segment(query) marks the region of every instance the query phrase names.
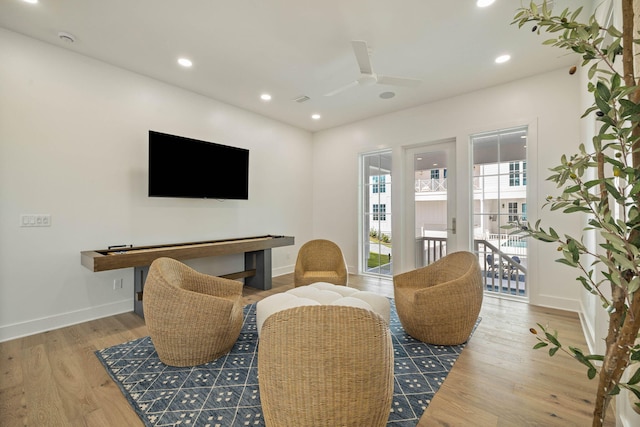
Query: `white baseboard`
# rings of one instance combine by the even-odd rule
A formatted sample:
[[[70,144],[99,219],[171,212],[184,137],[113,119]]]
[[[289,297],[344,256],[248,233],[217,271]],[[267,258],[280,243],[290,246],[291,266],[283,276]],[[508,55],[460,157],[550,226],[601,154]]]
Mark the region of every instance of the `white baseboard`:
[[[133,311],[133,299],[128,299],[121,301],[60,314],[8,325],[0,326],[0,342],[8,341],[14,339],[32,335],[101,318]],[[296,265],[281,266],[272,270],[272,277],[293,273]]]
[[[8,341],[14,339],[36,334],[109,316],[133,311],[133,299],[129,299],[107,304],[41,318],[9,325],[0,326],[0,342]]]
[[[272,269],[272,277],[275,277],[287,274],[293,273],[295,269],[295,265],[290,265],[288,266],[280,267]]]
[[[287,274],[293,273],[295,270],[295,265],[290,265],[288,266],[280,267],[272,269],[272,277],[275,277]],[[358,274],[358,269],[355,267],[351,266],[347,266],[348,273],[351,274]]]
[[[581,325],[583,332],[590,354],[593,354],[596,350],[596,342],[594,326],[591,322],[590,323],[584,314],[586,310],[582,301],[580,301],[580,309],[578,313]]]
[[[580,307],[580,303],[577,299],[563,298],[557,297],[549,295],[538,295],[536,296],[531,296],[530,301],[531,304],[546,307],[563,310],[575,312],[580,312],[582,307]]]

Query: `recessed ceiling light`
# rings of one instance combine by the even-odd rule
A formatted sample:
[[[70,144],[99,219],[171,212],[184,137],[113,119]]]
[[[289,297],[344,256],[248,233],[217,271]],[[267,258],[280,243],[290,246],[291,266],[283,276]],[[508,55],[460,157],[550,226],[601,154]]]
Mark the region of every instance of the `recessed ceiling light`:
[[[476,5],[479,7],[486,7],[494,3],[496,1],[494,0],[477,0]]]
[[[260,97],[263,101],[270,101],[272,99],[271,95],[267,93],[262,93]]]
[[[22,0],[25,2],[32,4],[37,4],[38,2],[38,0]]]
[[[389,99],[394,97],[395,95],[395,93],[390,91],[386,91],[388,92],[383,92],[378,96],[382,99]]]
[[[504,63],[510,60],[511,59],[510,55],[506,54],[499,56],[495,59],[495,62],[499,64]]]
[[[179,58],[178,61],[179,64],[184,67],[190,67],[193,65],[191,60],[190,60],[186,58]]]
[[[320,114],[312,114],[311,118],[315,120],[319,120],[321,118]]]

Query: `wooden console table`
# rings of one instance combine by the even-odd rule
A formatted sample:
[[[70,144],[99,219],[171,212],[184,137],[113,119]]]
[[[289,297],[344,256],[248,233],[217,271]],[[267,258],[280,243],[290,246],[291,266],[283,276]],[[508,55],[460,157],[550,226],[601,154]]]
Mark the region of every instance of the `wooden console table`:
[[[144,284],[150,264],[156,259],[162,257],[168,257],[180,260],[244,253],[244,271],[229,274],[221,276],[232,279],[244,278],[245,285],[261,289],[271,289],[272,285],[271,249],[275,247],[294,245],[294,237],[266,235],[254,237],[148,246],[104,249],[81,252],[81,264],[90,270],[95,272],[134,267],[134,312],[143,317],[142,301]]]

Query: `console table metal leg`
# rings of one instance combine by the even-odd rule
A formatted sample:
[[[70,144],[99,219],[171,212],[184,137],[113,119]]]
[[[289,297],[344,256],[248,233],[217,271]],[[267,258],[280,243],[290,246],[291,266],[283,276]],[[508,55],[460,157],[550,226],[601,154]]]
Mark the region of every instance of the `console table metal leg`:
[[[144,318],[143,307],[143,292],[144,284],[146,280],[149,270],[149,266],[144,266],[142,267],[134,267],[134,312],[141,317]]]
[[[258,250],[260,251],[245,252],[245,270],[250,270],[255,269],[256,273],[255,276],[245,278],[245,285],[264,290],[272,289],[272,266],[271,249]]]

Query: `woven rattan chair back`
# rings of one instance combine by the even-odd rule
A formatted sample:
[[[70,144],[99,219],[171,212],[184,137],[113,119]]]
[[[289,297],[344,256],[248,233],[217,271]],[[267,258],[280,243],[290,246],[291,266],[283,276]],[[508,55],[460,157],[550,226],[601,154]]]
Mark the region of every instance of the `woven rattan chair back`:
[[[143,308],[147,327],[152,341],[162,363],[173,366],[194,366],[214,360],[229,351],[239,336],[243,321],[242,282],[235,281],[200,273],[180,262],[169,258],[159,258],[152,263],[145,284],[143,298]]]
[[[331,241],[323,239],[317,239],[306,242],[299,250],[294,273],[294,284],[296,287],[306,285],[317,282],[326,282],[338,285],[342,285],[346,286],[348,283],[348,274],[346,264],[343,253],[338,245]]]
[[[385,426],[389,417],[393,392],[393,351],[389,329],[382,317],[366,309],[344,306],[317,305],[296,307],[278,312],[267,318],[262,329],[258,352],[259,391],[266,427],[327,426],[368,427]]]
[[[403,327],[408,334],[419,340],[430,344],[443,345],[455,345],[463,343],[468,339],[478,318],[483,298],[483,287],[481,269],[476,255],[470,252],[461,251],[450,254],[427,266],[394,276],[394,294],[397,313]]]

